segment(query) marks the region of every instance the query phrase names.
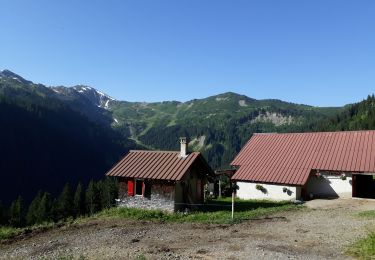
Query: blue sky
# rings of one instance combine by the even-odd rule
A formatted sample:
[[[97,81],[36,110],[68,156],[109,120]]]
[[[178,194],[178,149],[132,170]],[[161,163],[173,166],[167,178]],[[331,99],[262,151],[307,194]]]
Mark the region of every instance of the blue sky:
[[[9,69],[32,81],[49,85],[67,85],[86,84],[97,88],[120,100],[137,101],[188,100],[230,91],[235,92],[259,99],[274,98],[292,102],[323,106],[336,106],[359,101],[375,91],[375,1],[337,1],[241,0],[165,0],[99,1],[1,0],[0,69]]]

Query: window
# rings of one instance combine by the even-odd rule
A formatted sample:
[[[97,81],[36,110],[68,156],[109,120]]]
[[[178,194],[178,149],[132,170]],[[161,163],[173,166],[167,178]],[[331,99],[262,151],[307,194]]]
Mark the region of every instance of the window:
[[[135,191],[135,195],[143,195],[143,194],[144,188],[143,190],[144,185],[144,181],[142,180],[136,180]]]

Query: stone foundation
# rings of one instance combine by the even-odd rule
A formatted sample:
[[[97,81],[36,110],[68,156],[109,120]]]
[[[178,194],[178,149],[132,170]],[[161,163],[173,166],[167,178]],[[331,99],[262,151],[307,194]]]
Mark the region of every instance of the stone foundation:
[[[127,180],[123,180],[119,182],[119,196],[118,205],[120,206],[132,208],[155,209],[167,211],[172,212],[175,210],[174,203],[175,205],[175,188],[174,183],[159,181],[150,181],[146,183],[150,188],[150,193],[143,196],[128,196],[127,187]]]
[[[150,198],[148,198],[140,196],[129,196],[122,199],[118,202],[118,205],[124,207],[134,208],[153,209],[162,210],[172,212],[174,211],[174,200],[171,200],[162,196],[158,194],[152,194]]]

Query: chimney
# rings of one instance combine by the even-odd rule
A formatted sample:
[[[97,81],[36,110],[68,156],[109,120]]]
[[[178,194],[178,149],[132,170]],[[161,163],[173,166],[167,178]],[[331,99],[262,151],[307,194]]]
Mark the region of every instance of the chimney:
[[[185,137],[180,137],[180,155],[181,157],[185,157],[187,156],[188,142],[187,138]]]

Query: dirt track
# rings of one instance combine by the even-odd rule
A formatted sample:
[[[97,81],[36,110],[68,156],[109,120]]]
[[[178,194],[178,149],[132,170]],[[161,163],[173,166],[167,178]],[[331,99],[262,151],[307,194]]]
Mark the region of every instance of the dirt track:
[[[299,211],[285,212],[260,220],[255,220],[233,225],[216,225],[144,222],[124,220],[94,220],[82,225],[59,228],[14,241],[8,244],[0,245],[0,259],[55,259],[61,257],[69,258],[100,259],[134,259],[144,257],[148,259],[344,259],[348,257],[342,254],[345,246],[366,235],[369,229],[375,229],[375,220],[364,219],[357,216],[358,211],[375,209],[375,201],[344,199],[343,200],[321,201],[317,200],[307,203],[307,208]]]

